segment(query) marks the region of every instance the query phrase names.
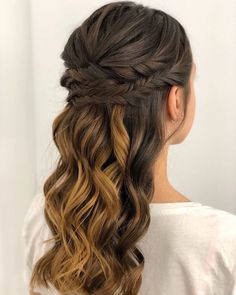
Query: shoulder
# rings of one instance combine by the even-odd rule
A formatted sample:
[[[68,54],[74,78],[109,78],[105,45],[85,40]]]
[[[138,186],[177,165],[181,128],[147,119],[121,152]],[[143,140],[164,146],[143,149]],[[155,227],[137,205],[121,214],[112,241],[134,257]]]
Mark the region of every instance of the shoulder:
[[[23,247],[24,256],[28,267],[32,268],[33,264],[54,244],[52,242],[45,243],[46,240],[52,238],[52,234],[46,222],[44,212],[45,197],[43,193],[37,193],[33,198],[30,203],[25,216],[23,223],[21,232]]]
[[[195,211],[191,211],[191,215],[193,215],[201,226],[205,225],[205,229],[210,231],[214,231],[214,229],[221,239],[236,239],[236,215],[225,210],[210,206],[204,205],[203,206],[199,208],[201,209]]]
[[[232,274],[233,272],[236,277],[236,215],[224,210],[214,209],[216,210],[212,211],[217,213],[217,217],[219,228],[219,242],[222,248],[222,250],[226,259],[226,260]]]
[[[215,245],[218,245],[218,249],[220,249],[220,252],[231,274],[234,274],[236,277],[236,215],[225,210],[209,206],[203,206],[202,209],[203,222],[202,225],[206,224],[205,225],[205,230],[215,243]],[[201,220],[200,223],[201,225]]]
[[[186,250],[189,254],[194,256],[199,249],[203,253],[210,252],[211,254],[215,253],[219,259],[222,259],[231,271],[232,271],[236,264],[236,215],[224,210],[201,204],[201,206],[194,206],[196,207],[189,206],[184,214],[176,209],[176,214],[172,214],[164,216],[160,219],[157,218],[157,222],[154,222],[155,227],[158,226],[157,232],[160,231],[166,236],[166,231],[171,233],[168,237],[171,244],[175,244],[176,248],[182,248],[185,254]]]
[[[37,242],[41,240],[42,235],[42,231],[44,227],[45,223],[44,214],[44,197],[43,193],[37,193],[32,199],[28,207],[24,218],[22,227],[21,231],[21,235],[23,239],[24,247],[25,251],[29,257],[30,255],[33,263],[33,261],[37,248]]]
[[[30,202],[25,215],[22,226],[21,231],[21,235],[22,241],[21,239],[23,254],[22,252],[23,258],[23,279],[27,287],[29,282],[34,263],[37,259],[41,247],[39,245],[43,238],[41,234],[42,232],[44,220],[44,195],[41,193],[39,193],[34,196]]]
[[[225,210],[210,206],[202,206],[202,216],[205,217],[204,219],[208,221],[210,225],[213,224],[217,225],[217,228],[219,231],[220,236],[224,238],[236,238],[236,215]]]
[[[235,282],[236,274],[236,215],[229,212],[212,206],[203,205],[193,208],[189,207],[186,214],[180,215],[183,217],[178,220],[178,214],[175,218],[178,227],[174,227],[174,233],[170,236],[174,238],[174,246],[176,255],[180,260],[184,256],[186,261],[191,261],[193,268],[196,267],[196,271],[202,270],[202,275],[208,279],[213,278],[215,287],[218,284],[226,284],[230,294],[234,294],[232,292],[236,286]],[[215,277],[211,277],[213,273]]]
[[[53,241],[48,243],[44,242],[52,237],[52,234],[45,220],[44,211],[45,197],[43,193],[39,193],[34,196],[30,202],[24,219],[21,233],[23,246],[23,280],[27,287],[28,287],[34,265],[40,257],[44,255],[53,245]],[[33,291],[37,292],[31,294],[44,294],[44,289],[46,294],[49,290],[42,288],[36,287]],[[49,294],[54,294],[53,292]]]
[[[44,217],[43,213],[44,215],[43,209],[44,211],[44,197],[43,193],[37,193],[32,199],[27,209],[27,211],[23,221],[22,233],[23,237],[24,237],[27,239],[29,235],[32,228],[36,229],[38,225],[42,223]]]
[[[210,206],[206,205],[203,205],[198,207],[191,209],[193,208],[188,208],[189,210],[188,215],[202,225],[205,224],[207,227],[209,224],[209,227],[213,225],[217,226],[217,229],[220,229],[222,234],[229,234],[236,235],[236,228],[232,228],[232,230],[230,231],[223,231],[223,229],[228,227],[228,225],[236,225],[236,215],[225,210]]]

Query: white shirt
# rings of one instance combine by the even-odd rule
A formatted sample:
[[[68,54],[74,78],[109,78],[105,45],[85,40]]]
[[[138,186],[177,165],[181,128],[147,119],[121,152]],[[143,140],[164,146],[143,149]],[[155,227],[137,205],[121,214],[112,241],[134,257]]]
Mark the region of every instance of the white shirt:
[[[147,234],[136,244],[143,252],[145,259],[145,263],[139,295],[236,295],[236,215],[230,213],[226,211],[218,209],[195,202],[179,202],[175,203],[150,203],[151,222]],[[43,207],[44,209],[44,195],[40,193],[33,198],[24,220],[22,231],[25,267],[24,272],[24,282],[28,284],[32,267],[39,257],[47,250],[50,245],[43,245],[42,241],[51,237],[51,233],[44,218]],[[50,293],[48,290],[40,288],[35,289],[35,292],[39,292],[43,295],[58,295],[57,291],[52,287]]]

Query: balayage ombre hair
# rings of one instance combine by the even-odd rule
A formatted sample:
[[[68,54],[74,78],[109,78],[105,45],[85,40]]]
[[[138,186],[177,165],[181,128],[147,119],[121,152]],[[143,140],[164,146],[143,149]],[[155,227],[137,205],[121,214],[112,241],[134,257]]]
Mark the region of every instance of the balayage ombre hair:
[[[183,88],[185,113],[189,96],[189,80],[193,61],[189,40],[183,27],[176,19],[161,10],[155,9],[130,1],[120,1],[106,4],[95,11],[77,28],[71,34],[61,55],[66,68],[59,83],[68,90],[65,107],[55,119],[52,128],[54,141],[60,155],[56,168],[44,183],[45,207],[44,212],[47,223],[52,233],[53,246],[35,264],[29,286],[54,286],[60,294],[92,294],[101,295],[124,294],[131,295],[138,294],[141,284],[145,258],[137,243],[147,232],[150,222],[149,202],[151,202],[154,190],[152,168],[166,141],[164,124],[166,99],[172,85],[178,85]]]

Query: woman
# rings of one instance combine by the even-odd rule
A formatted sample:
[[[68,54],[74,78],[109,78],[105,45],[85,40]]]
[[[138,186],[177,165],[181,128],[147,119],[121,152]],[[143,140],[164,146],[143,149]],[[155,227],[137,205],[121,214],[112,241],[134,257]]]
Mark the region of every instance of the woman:
[[[60,155],[56,168],[46,181],[42,191],[32,201],[24,222],[23,232],[25,244],[26,270],[25,275],[32,294],[106,294],[177,295],[236,294],[236,215],[194,202],[174,189],[167,179],[167,159],[169,145],[183,142],[190,130],[194,119],[195,103],[194,82],[196,71],[189,40],[183,27],[176,19],[162,11],[129,1],[107,3],[92,13],[70,36],[61,55],[66,69],[60,81],[62,86],[68,90],[65,107],[53,122],[53,138]]]

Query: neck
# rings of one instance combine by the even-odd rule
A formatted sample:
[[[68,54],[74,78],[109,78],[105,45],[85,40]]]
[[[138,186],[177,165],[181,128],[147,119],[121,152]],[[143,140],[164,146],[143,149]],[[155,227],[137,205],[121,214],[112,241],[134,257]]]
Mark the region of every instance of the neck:
[[[159,156],[154,166],[154,192],[153,197],[151,203],[161,203],[178,202],[182,202],[191,201],[188,199],[183,195],[179,192],[174,189],[174,188],[169,182],[167,174],[167,162],[169,145],[166,145],[163,149],[161,154]]]

